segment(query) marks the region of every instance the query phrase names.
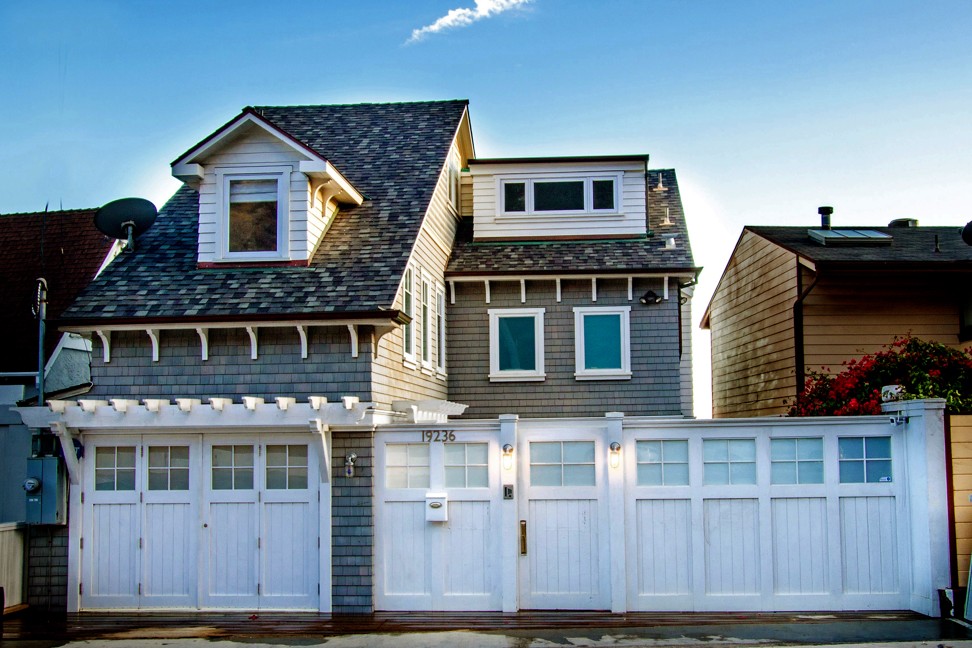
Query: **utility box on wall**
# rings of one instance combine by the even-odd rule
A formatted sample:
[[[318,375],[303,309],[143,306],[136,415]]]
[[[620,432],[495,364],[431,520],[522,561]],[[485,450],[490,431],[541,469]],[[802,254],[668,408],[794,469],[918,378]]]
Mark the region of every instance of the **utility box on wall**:
[[[67,481],[63,462],[57,456],[27,458],[27,471],[24,487],[26,494],[26,523],[31,524],[67,524]]]

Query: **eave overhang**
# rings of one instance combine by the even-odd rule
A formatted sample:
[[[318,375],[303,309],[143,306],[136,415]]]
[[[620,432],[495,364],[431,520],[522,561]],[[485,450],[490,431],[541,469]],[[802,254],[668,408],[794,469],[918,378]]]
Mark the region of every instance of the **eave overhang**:
[[[247,107],[235,118],[221,127],[171,163],[172,175],[182,181],[194,186],[202,180],[205,172],[205,160],[214,152],[224,145],[240,130],[249,126],[260,128],[276,138],[307,159],[300,162],[299,170],[310,178],[320,181],[320,185],[333,182],[335,187],[327,193],[336,200],[348,204],[361,205],[365,198],[325,157],[306,144],[269,121],[251,107]]]

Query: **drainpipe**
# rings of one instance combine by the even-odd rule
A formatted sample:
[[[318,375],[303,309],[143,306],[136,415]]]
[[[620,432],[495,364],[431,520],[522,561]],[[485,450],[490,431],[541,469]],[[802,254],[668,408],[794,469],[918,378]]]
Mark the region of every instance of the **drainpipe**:
[[[37,405],[43,408],[45,400],[45,365],[44,348],[46,328],[47,288],[47,281],[43,278],[37,278],[37,299],[38,337],[38,355],[37,386],[38,394]]]
[[[796,394],[802,393],[805,386],[804,329],[803,313],[804,301],[816,285],[820,274],[815,271],[811,284],[804,288],[801,267],[798,257],[795,262],[797,275],[797,288],[798,296],[793,306],[794,328],[795,360]]]

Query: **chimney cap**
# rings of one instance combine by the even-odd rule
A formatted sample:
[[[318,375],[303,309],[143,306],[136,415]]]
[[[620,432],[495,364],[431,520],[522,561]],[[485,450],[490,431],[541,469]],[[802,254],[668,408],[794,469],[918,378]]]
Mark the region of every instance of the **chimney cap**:
[[[818,215],[832,215],[835,209],[831,206],[819,206],[818,209]]]

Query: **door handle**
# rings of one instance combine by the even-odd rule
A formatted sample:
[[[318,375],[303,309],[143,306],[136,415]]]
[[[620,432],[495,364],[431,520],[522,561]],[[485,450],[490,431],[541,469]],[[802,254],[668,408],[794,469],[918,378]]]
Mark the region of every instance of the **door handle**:
[[[519,543],[519,547],[520,555],[523,556],[527,555],[527,524],[526,520],[520,520],[519,524],[520,526]]]

